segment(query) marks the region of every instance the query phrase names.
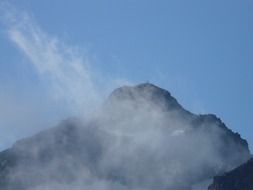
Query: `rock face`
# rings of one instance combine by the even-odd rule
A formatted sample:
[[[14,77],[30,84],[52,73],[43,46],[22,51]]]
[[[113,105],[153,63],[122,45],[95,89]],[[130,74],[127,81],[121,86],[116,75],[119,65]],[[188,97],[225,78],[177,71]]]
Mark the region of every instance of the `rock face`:
[[[132,190],[149,190],[153,189],[164,190],[168,189],[181,190],[192,190],[193,186],[230,170],[246,161],[250,157],[247,141],[241,138],[239,134],[235,133],[228,129],[222,121],[214,115],[210,114],[204,115],[196,115],[184,109],[169,92],[149,83],[132,86],[127,86],[116,89],[109,97],[97,112],[93,114],[89,120],[83,121],[79,119],[69,119],[62,122],[59,126],[42,132],[32,137],[18,141],[10,148],[0,153],[0,190],[37,190],[70,189],[77,190],[81,189],[102,190],[117,189]]]
[[[209,186],[208,190],[252,190],[253,188],[253,158],[248,161],[240,166],[231,171],[224,174],[223,175],[214,177],[213,184]]]

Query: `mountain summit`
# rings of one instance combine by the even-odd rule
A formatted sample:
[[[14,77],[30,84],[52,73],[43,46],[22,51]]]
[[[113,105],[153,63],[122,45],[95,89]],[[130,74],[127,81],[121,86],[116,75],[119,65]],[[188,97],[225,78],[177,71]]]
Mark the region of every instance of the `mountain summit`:
[[[170,189],[179,190],[198,190],[194,187],[206,189],[209,184],[204,183],[216,175],[220,175],[234,168],[247,160],[250,156],[247,141],[241,138],[239,134],[232,131],[218,118],[214,114],[197,115],[185,110],[169,92],[150,83],[146,83],[135,86],[125,86],[114,90],[101,107],[88,119],[67,119],[57,126],[28,138],[19,141],[10,148],[0,153],[0,190],[48,190],[61,189],[66,190],[70,189],[77,190],[85,189],[96,190],[111,190],[115,189],[134,190],[149,190],[153,189],[162,190]]]
[[[179,105],[179,104],[175,98],[171,96],[171,94],[167,91],[161,88],[150,83],[144,83],[134,86],[125,86],[118,88],[112,92],[109,98],[116,99],[123,101],[138,101],[145,100],[149,102],[149,103],[158,104],[161,106],[167,107],[169,109],[183,109],[181,105]]]

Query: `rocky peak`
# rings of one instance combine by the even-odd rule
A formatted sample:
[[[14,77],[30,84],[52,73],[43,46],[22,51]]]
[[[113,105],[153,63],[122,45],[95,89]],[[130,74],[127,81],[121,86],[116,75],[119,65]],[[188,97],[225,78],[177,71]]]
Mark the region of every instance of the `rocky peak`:
[[[153,84],[149,83],[142,83],[135,86],[124,86],[116,89],[112,92],[107,101],[107,102],[111,103],[112,102],[130,102],[135,104],[136,105],[141,105],[148,104],[152,106],[157,106],[162,108],[167,111],[178,110],[185,112],[189,112],[185,110],[169,92]]]

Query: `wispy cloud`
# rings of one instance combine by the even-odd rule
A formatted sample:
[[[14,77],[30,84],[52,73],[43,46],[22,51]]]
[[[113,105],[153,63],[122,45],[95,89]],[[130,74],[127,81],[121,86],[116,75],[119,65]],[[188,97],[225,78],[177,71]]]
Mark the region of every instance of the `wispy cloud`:
[[[41,120],[48,120],[49,126],[55,124],[57,120],[65,119],[66,115],[73,116],[80,116],[84,117],[94,110],[100,103],[108,92],[116,86],[127,83],[127,80],[110,77],[102,76],[102,72],[97,70],[89,59],[89,55],[85,49],[65,42],[61,38],[52,35],[46,32],[37,24],[36,20],[30,13],[17,9],[6,1],[0,2],[0,21],[6,34],[9,39],[33,67],[33,72],[37,73],[42,82],[43,86],[37,87],[44,90],[43,95],[43,100],[36,100],[40,103],[35,104],[28,100],[23,100],[18,102],[24,102],[25,106],[31,108],[29,113],[33,113],[29,119],[29,114],[24,117],[26,121],[20,122],[14,122],[18,114],[16,110],[17,105],[13,104],[19,96],[16,94],[15,98],[7,101],[4,97],[1,101],[6,103],[0,108],[0,118],[5,118],[1,124],[0,133],[5,134],[9,131],[15,130],[11,128],[12,126],[16,130],[22,131],[22,136],[18,135],[7,141],[7,137],[1,139],[2,147],[8,146],[16,140],[20,138],[45,128],[45,126],[37,127],[45,124],[40,124]],[[12,107],[8,117],[6,117],[6,107]],[[33,127],[27,127],[30,120],[34,120],[38,122],[33,122]],[[56,113],[55,107],[59,107],[61,113]],[[41,118],[34,119],[34,114]],[[7,126],[6,123],[12,123]],[[20,64],[24,64],[22,61]]]
[[[40,75],[44,77],[49,81],[53,96],[57,99],[64,100],[67,104],[73,108],[80,110],[85,107],[90,106],[87,104],[93,104],[97,101],[98,95],[95,89],[95,85],[91,78],[91,71],[88,70],[89,61],[87,57],[74,48],[67,45],[62,42],[55,37],[51,37],[41,30],[41,29],[27,14],[23,14],[19,19],[13,17],[12,21],[15,21],[10,27],[8,31],[9,37],[26,56],[35,67]]]

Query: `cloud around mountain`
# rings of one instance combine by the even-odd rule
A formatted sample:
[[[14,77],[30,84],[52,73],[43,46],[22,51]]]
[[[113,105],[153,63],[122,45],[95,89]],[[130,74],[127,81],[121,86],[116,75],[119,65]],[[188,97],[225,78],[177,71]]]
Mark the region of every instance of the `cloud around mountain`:
[[[133,86],[126,86],[116,89],[99,109],[84,120],[70,119],[62,122],[59,126],[40,133],[30,138],[24,139],[18,142],[11,148],[1,153],[0,158],[1,167],[0,174],[0,185],[5,189],[12,190],[21,189],[52,190],[57,188],[64,189],[99,189],[103,190],[116,189],[136,190],[145,189],[162,189],[189,190],[219,174],[228,171],[246,161],[249,157],[249,152],[247,142],[227,128],[221,120],[214,115],[196,115],[184,109],[169,92],[149,83]],[[206,183],[202,188],[208,188]]]

